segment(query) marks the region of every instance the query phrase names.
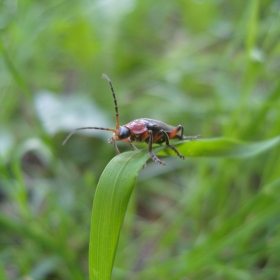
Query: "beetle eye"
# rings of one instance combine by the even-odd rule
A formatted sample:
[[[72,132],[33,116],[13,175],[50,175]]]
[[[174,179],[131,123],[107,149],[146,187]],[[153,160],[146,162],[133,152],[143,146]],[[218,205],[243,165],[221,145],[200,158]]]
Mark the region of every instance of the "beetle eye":
[[[128,128],[124,126],[120,126],[118,130],[118,135],[119,139],[124,139],[129,137],[130,135],[130,130]]]

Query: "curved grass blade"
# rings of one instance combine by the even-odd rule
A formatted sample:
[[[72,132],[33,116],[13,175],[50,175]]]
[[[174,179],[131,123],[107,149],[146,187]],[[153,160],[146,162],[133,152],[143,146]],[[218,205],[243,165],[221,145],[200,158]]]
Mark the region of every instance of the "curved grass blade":
[[[106,167],[101,176],[97,187],[94,199],[91,221],[91,225],[89,255],[89,267],[90,279],[110,279],[119,237],[122,224],[127,207],[138,173],[149,157],[147,149],[123,153],[113,158]],[[201,157],[249,157],[265,151],[279,144],[280,144],[280,136],[271,139],[255,143],[245,143],[238,141],[225,138],[212,139],[208,140],[206,139],[194,141],[182,141],[175,144],[178,149],[184,156]],[[175,155],[170,149],[163,145],[154,149],[154,151],[162,155]]]
[[[89,269],[90,279],[101,279],[103,280],[110,279],[121,227],[127,207],[138,173],[141,169],[149,157],[147,151],[136,151],[123,153],[113,158],[106,167],[101,176],[97,187],[94,199],[91,221],[90,243],[89,252]]]
[[[195,157],[235,157],[239,158],[244,157],[250,157],[258,154],[270,149],[275,146],[280,144],[280,136],[263,141],[251,143],[246,143],[236,140],[226,138],[204,139],[197,140],[193,141],[182,141],[178,142],[174,145],[184,156]],[[169,149],[164,149],[160,147],[159,155],[176,155]]]

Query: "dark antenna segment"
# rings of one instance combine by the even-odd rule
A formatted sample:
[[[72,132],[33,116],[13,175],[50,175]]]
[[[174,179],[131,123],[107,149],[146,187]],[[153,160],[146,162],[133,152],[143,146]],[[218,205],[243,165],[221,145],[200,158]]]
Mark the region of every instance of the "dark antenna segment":
[[[118,107],[116,98],[115,93],[113,88],[112,83],[108,76],[106,74],[102,74],[102,78],[105,78],[108,82],[110,86],[112,93],[114,101],[115,106],[116,118],[116,129],[107,128],[99,127],[84,127],[78,128],[71,132],[66,138],[63,142],[62,145],[64,145],[69,139],[73,134],[80,130],[86,130],[90,129],[99,130],[111,131],[112,132],[117,133],[117,129],[118,129],[120,125],[119,124],[119,118]]]
[[[117,101],[114,90],[112,83],[110,79],[106,74],[102,74],[102,78],[105,78],[108,82],[110,86],[114,101],[115,106],[116,118],[116,130],[118,129],[120,125],[119,122],[119,117],[118,108]]]

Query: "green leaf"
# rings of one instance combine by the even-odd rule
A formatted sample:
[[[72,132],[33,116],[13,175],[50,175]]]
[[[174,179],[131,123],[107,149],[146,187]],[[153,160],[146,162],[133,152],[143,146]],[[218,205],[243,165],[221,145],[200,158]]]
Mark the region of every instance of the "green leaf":
[[[92,210],[90,239],[89,258],[89,267],[90,279],[101,279],[103,280],[110,279],[121,228],[129,200],[139,172],[149,157],[147,149],[122,153],[111,160],[103,172],[101,176],[97,187]],[[280,137],[276,137],[271,139],[260,142],[248,144],[238,141],[224,138],[214,139],[204,139],[193,141],[181,141],[174,144],[179,151],[185,156],[225,157],[247,157],[255,155],[271,148],[280,143]],[[164,145],[153,149],[161,155],[167,155],[165,154],[176,155],[173,151]]]
[[[280,136],[275,137],[264,141],[252,143],[246,143],[236,140],[226,138],[206,139],[202,139],[194,141],[180,141],[174,145],[184,156],[189,157],[235,157],[239,158],[246,157],[250,157],[258,154],[267,150],[280,143]],[[162,150],[157,154],[162,155],[175,155],[169,148]]]
[[[120,231],[124,217],[131,194],[136,181],[137,175],[140,170],[149,157],[147,151],[140,150],[123,153],[113,158],[109,163],[101,175],[96,191],[93,206],[91,222],[90,244],[89,253],[89,267],[90,279],[110,279],[112,269]]]

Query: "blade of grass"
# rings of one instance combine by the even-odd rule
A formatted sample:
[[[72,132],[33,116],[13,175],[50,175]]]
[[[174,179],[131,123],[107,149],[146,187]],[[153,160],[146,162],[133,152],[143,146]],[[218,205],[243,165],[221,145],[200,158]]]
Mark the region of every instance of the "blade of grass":
[[[34,116],[36,116],[36,112],[34,107],[33,104],[33,93],[25,79],[24,79],[22,74],[17,68],[14,62],[9,56],[7,49],[5,47],[0,34],[0,54],[3,58],[6,65],[7,69],[16,83],[25,95],[27,101],[29,106],[30,113]],[[32,126],[35,131],[38,130],[38,133],[39,131],[42,136],[43,134],[47,140],[49,138],[48,137],[45,133],[41,123],[38,119],[38,118],[34,117],[35,123],[36,121],[36,126]]]
[[[91,224],[89,255],[89,269],[90,279],[110,279],[121,227],[127,207],[137,176],[143,165],[147,160],[149,156],[147,152],[142,150],[143,151],[125,152],[112,159],[103,172],[101,176],[97,187],[93,205]]]
[[[89,269],[90,279],[110,279],[119,237],[122,224],[127,207],[138,173],[149,156],[146,149],[136,151],[123,153],[112,159],[103,172],[101,176],[97,187],[92,210],[90,239],[89,256]],[[280,143],[280,137],[276,137],[271,139],[256,143],[246,144],[239,141],[224,138],[186,142],[179,142],[175,144],[183,155],[188,156],[236,157],[252,156],[269,149]],[[161,150],[160,154],[165,154],[169,153],[169,149],[164,146],[153,149],[157,152]]]
[[[279,144],[280,144],[280,136],[263,141],[251,143],[245,143],[238,140],[231,139],[225,138],[207,139],[203,139],[194,141],[182,141],[175,144],[176,148],[185,156],[194,157],[226,157],[235,158],[250,157],[256,155],[269,149]],[[163,147],[160,147],[159,155],[176,155],[169,149],[163,149]]]

